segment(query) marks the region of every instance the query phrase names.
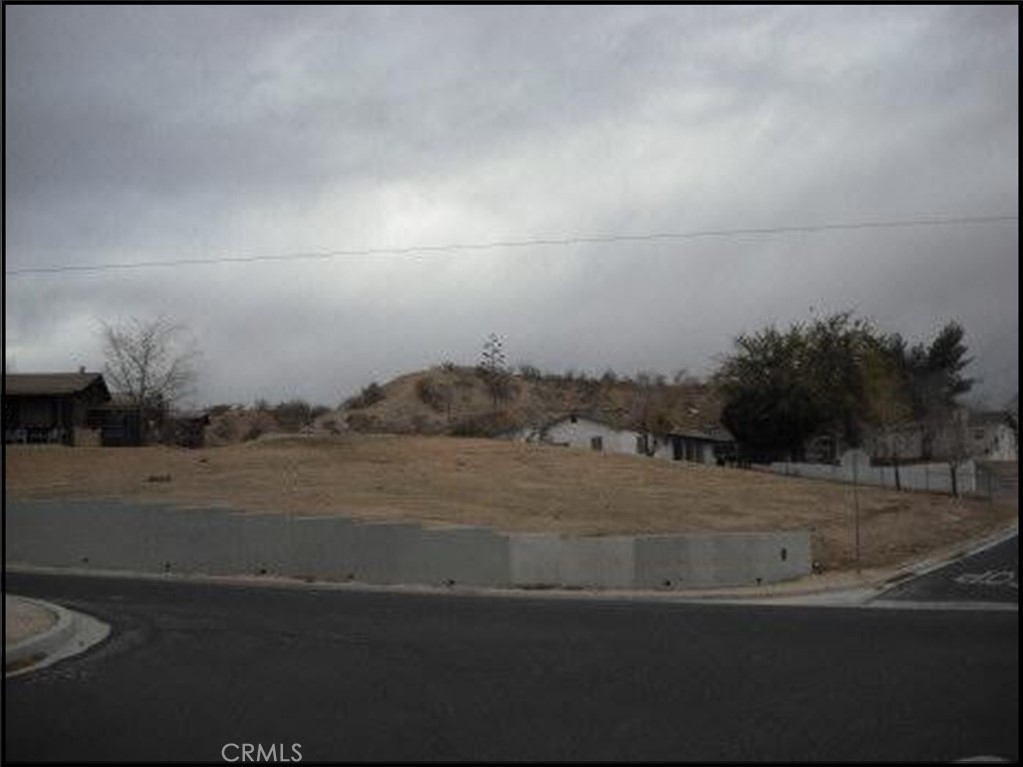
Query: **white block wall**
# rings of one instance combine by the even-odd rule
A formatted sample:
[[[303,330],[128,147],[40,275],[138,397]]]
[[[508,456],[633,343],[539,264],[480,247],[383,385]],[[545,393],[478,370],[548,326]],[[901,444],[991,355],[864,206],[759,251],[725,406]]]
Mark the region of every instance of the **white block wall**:
[[[951,494],[952,488],[951,470],[948,463],[928,464],[916,464],[899,467],[899,483],[903,490],[925,491]],[[777,474],[847,483],[853,483],[854,473],[850,466],[785,462],[769,464],[768,470]],[[895,489],[895,468],[888,466],[871,466],[861,463],[856,467],[855,478],[858,484]],[[975,462],[971,460],[959,464],[956,473],[958,492],[968,494],[978,492]]]

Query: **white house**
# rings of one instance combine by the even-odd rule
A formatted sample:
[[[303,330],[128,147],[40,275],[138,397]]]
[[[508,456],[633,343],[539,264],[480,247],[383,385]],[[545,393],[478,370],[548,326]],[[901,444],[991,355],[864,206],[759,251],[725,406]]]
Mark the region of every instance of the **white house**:
[[[968,455],[977,459],[999,461],[1018,460],[1018,448],[1016,436],[1006,421],[1004,413],[998,412],[976,412],[969,415],[966,431],[966,443]]]
[[[677,430],[665,435],[656,435],[637,430],[619,428],[595,417],[572,414],[554,420],[542,426],[524,429],[516,433],[513,437],[525,441],[587,449],[610,453],[652,456],[669,460],[683,460],[708,464],[713,464],[735,444],[732,438],[723,428],[700,430]]]
[[[607,423],[577,414],[570,414],[540,426],[520,431],[518,437],[528,442],[533,442],[587,449],[603,452],[626,454],[642,454],[645,443],[643,435],[638,431],[616,428]]]
[[[939,427],[916,423],[907,424],[886,434],[878,433],[868,436],[865,446],[873,459],[887,462],[896,457],[904,463],[927,459],[940,460],[952,455],[983,460],[999,461],[1018,460],[1018,448],[1015,435],[1006,421],[1004,413],[996,411],[982,412],[969,412],[963,409],[956,412],[947,423]]]

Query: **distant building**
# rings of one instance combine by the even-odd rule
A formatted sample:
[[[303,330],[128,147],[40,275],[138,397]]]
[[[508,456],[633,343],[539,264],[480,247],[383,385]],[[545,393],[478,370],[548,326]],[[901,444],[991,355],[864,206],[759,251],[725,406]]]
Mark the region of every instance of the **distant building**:
[[[142,417],[137,406],[128,395],[113,393],[109,401],[90,412],[90,424],[100,432],[102,445],[108,447],[133,447],[143,445]]]
[[[188,447],[202,447],[204,443],[204,428],[210,423],[206,413],[167,413],[160,409],[149,410],[143,414],[128,396],[109,392],[102,374],[85,372],[82,368],[78,373],[5,374],[3,394],[3,417],[4,443],[61,444],[71,446],[138,446],[143,444],[142,416],[146,418],[146,433],[164,443]]]
[[[865,446],[872,459],[880,463],[925,461],[930,460],[945,460],[952,456],[962,459],[970,458],[993,461],[1018,460],[1018,448],[1015,435],[1002,412],[994,411],[972,412],[962,409],[955,412],[946,423],[939,424],[914,422],[893,429],[887,434],[876,433],[868,437]]]
[[[569,414],[535,427],[528,427],[517,432],[515,437],[524,441],[595,450],[601,452],[636,454],[641,452],[641,433],[634,430],[619,428],[596,416]]]
[[[704,429],[673,430],[667,437],[671,450],[671,458],[675,460],[683,460],[700,463],[721,465],[736,460],[736,444],[733,436],[720,426],[709,426]]]
[[[713,424],[702,429],[675,429],[666,434],[654,434],[645,431],[617,426],[613,422],[594,415],[571,414],[557,418],[542,425],[519,430],[513,437],[525,441],[587,449],[611,453],[652,456],[672,460],[681,460],[709,464],[722,464],[734,458],[735,450],[734,438],[722,427]]]
[[[98,430],[90,422],[90,413],[110,401],[111,397],[102,374],[88,373],[83,368],[77,373],[4,374],[4,397],[3,422],[5,443],[45,443],[70,445],[99,444]]]
[[[1016,435],[1007,421],[1004,413],[995,411],[970,413],[967,424],[966,444],[969,456],[979,459],[998,461],[1018,460],[1018,448]]]

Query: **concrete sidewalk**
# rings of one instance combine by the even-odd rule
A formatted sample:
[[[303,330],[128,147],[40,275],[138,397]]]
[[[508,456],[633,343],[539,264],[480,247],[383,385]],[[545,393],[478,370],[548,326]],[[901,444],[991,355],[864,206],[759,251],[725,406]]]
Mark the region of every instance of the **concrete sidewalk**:
[[[109,626],[90,617],[48,602],[5,594],[5,678],[21,674],[44,667],[63,659],[83,652],[107,637],[109,633]]]
[[[5,649],[17,644],[30,637],[44,633],[57,623],[58,616],[56,612],[47,608],[40,603],[23,599],[15,596],[5,595]]]

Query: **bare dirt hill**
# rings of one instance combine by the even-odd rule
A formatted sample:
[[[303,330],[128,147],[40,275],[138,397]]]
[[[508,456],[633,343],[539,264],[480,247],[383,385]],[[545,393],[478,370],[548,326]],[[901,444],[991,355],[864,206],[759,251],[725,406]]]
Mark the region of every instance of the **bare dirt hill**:
[[[466,436],[487,436],[528,426],[534,426],[571,413],[587,414],[623,428],[702,429],[719,421],[722,402],[712,386],[695,381],[673,384],[652,375],[633,380],[607,375],[599,379],[575,374],[553,375],[533,371],[507,376],[494,385],[485,372],[476,368],[445,365],[401,376],[382,386],[369,387],[337,411],[318,418],[320,429],[403,434],[442,434]]]
[[[82,448],[7,446],[5,498],[110,498],[203,505],[220,504],[243,510],[265,510],[490,526],[505,531],[555,531],[588,534],[788,530],[810,530],[814,557],[827,571],[848,570],[854,562],[853,494],[848,486],[637,456],[614,455],[497,440],[349,434],[336,437],[283,438],[194,451],[166,448]],[[1018,515],[1016,504],[859,488],[863,568],[877,568],[910,561],[1013,525]]]

